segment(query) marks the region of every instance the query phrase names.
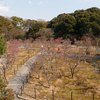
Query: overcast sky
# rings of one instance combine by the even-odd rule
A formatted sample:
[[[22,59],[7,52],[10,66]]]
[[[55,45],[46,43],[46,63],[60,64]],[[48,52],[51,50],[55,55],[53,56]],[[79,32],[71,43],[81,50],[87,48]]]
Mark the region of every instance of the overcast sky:
[[[72,13],[76,10],[79,10],[84,9],[84,10],[88,8],[94,7],[98,7],[100,10],[100,0],[0,0],[0,15],[5,16],[11,17],[14,16],[20,17],[24,19],[32,19],[36,20],[39,19],[43,19],[47,21],[49,21],[55,17],[56,17],[60,14],[65,13]]]

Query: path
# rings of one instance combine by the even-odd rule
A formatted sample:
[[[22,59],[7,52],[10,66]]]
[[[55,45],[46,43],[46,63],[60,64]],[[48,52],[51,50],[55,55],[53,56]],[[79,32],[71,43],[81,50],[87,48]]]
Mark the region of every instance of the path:
[[[79,46],[73,45],[69,45],[69,47],[73,47],[84,48],[88,48],[85,46]],[[88,47],[95,50],[99,52],[100,52],[100,48],[96,47]]]
[[[14,92],[19,93],[21,89],[22,85],[23,87],[23,82],[26,83],[26,76],[28,78],[30,71],[31,73],[31,68],[34,67],[35,64],[38,59],[39,55],[40,57],[41,52],[37,54],[30,58],[19,70],[16,75],[12,78],[7,87],[13,89],[13,91],[16,91]],[[16,97],[15,100],[17,100]]]

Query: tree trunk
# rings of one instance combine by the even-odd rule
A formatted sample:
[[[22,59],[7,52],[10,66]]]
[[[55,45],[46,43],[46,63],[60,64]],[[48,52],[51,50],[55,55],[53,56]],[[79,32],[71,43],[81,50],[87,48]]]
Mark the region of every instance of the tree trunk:
[[[38,79],[40,79],[40,70],[38,74]]]
[[[73,80],[74,73],[73,69],[71,69],[71,72],[72,78]]]
[[[72,73],[72,78],[73,80],[74,73]]]

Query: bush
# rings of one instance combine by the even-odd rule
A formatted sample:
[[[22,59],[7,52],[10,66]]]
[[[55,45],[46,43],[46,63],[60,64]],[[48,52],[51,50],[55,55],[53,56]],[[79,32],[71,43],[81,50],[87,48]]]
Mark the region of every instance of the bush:
[[[0,54],[4,54],[6,52],[7,48],[7,43],[5,39],[4,41],[4,36],[5,36],[3,33],[0,37]]]
[[[14,100],[13,96],[14,97],[13,91],[10,89],[6,89],[6,84],[2,82],[4,81],[1,79],[0,80],[0,100]]]

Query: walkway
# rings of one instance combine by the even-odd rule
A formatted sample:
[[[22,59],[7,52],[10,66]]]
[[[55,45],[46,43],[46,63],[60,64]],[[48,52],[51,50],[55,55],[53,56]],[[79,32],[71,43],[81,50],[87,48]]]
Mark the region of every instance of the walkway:
[[[23,81],[25,84],[27,80],[29,76],[29,75],[31,72],[31,68],[34,67],[34,66],[37,61],[39,56],[40,56],[41,52],[37,54],[32,57],[21,67],[17,73],[12,79],[9,83],[7,87],[13,89],[13,91],[16,91],[14,92],[19,93],[21,89],[22,85],[23,87]],[[17,100],[16,97],[15,100]]]

